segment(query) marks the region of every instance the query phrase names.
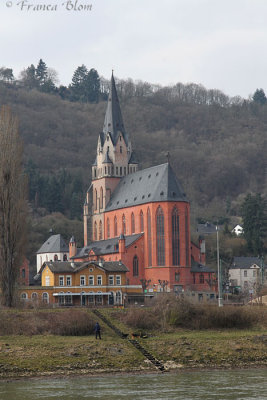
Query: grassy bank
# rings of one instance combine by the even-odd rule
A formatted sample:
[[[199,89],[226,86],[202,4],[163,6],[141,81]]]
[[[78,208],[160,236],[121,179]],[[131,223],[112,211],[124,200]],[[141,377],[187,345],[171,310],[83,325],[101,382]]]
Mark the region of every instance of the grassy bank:
[[[115,372],[156,371],[154,366],[126,340],[120,338],[109,328],[100,321],[103,339],[96,341],[92,331],[82,335],[77,336],[78,322],[75,331],[66,331],[63,321],[67,324],[75,318],[71,314],[80,310],[67,310],[61,311],[46,310],[42,311],[26,311],[6,312],[10,321],[15,319],[18,327],[20,321],[32,320],[37,321],[41,334],[37,332],[29,334],[5,334],[0,336],[0,379],[23,377],[56,375],[93,374]],[[145,338],[138,338],[139,342],[157,358],[162,361],[167,369],[200,368],[242,368],[260,366],[267,366],[267,338],[265,326],[256,326],[250,329],[198,330],[192,330],[181,328],[148,330]],[[132,333],[133,328],[121,320],[122,310],[103,310],[106,316],[114,322],[125,332]],[[83,322],[85,313],[88,318],[86,324],[90,327],[97,318],[89,311],[84,311],[80,316]],[[61,334],[51,334],[52,325],[51,321],[60,321],[61,327]],[[40,321],[45,321],[43,330]],[[80,326],[81,331],[84,326]]]

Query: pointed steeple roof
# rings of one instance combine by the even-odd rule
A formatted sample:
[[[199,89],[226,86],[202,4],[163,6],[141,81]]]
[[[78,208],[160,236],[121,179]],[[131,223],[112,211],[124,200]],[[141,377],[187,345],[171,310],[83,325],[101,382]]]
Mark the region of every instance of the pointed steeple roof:
[[[127,146],[129,139],[124,127],[120,106],[116,88],[114,77],[112,72],[111,80],[111,84],[107,107],[104,121],[103,132],[105,136],[109,133],[111,137],[113,144],[117,144],[116,143],[121,132]]]

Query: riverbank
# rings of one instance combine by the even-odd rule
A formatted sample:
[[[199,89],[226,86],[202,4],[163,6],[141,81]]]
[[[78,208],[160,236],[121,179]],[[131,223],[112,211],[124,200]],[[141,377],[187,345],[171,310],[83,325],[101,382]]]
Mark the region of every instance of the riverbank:
[[[95,375],[123,373],[144,373],[157,372],[156,368],[126,340],[119,338],[110,328],[105,327],[102,340],[95,340],[94,336],[59,336],[55,335],[13,336],[0,336],[0,379],[4,380],[11,379],[35,377],[55,377],[81,375]],[[182,330],[176,332],[154,335],[144,339],[138,339],[144,347],[163,363],[167,371],[184,370],[200,370],[267,367],[267,336],[264,330],[258,329],[257,330],[193,331]]]

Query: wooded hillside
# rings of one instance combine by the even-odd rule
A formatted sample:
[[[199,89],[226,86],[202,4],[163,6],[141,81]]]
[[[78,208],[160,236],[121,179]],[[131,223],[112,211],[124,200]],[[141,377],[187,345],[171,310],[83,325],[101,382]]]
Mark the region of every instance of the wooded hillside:
[[[251,100],[229,99],[219,91],[208,92],[202,86],[177,84],[174,88],[162,88],[146,91],[147,86],[143,85],[143,91],[127,91],[127,81],[118,84],[124,122],[142,168],[166,162],[166,154],[169,150],[171,163],[191,202],[192,210],[192,225],[201,217],[207,218],[239,214],[239,206],[245,194],[249,192],[266,194],[266,153],[267,105]],[[15,84],[0,82],[0,106],[7,104],[18,117],[21,135],[24,141],[25,159],[25,168],[30,177],[30,199],[34,207],[42,207],[50,212],[61,212],[71,218],[81,217],[84,192],[90,183],[91,165],[95,158],[97,139],[103,125],[106,104],[103,100],[98,103],[86,103],[63,100],[58,93],[52,94],[43,93],[35,89],[27,89]]]

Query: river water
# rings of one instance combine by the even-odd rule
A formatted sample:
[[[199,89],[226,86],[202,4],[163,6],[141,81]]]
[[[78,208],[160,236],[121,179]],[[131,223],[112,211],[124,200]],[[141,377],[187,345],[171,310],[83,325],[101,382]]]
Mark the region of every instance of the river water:
[[[62,399],[66,400],[87,399],[103,399],[107,400],[120,399],[130,400],[171,399],[191,400],[195,399],[208,400],[229,400],[240,400],[247,399],[267,400],[267,369],[253,369],[255,370],[213,371],[183,372],[159,374],[133,375],[129,374],[125,375],[114,375],[98,377],[79,377],[63,379],[43,379],[23,380],[8,382],[0,382],[0,400],[34,400],[38,399],[47,400],[51,400]]]

